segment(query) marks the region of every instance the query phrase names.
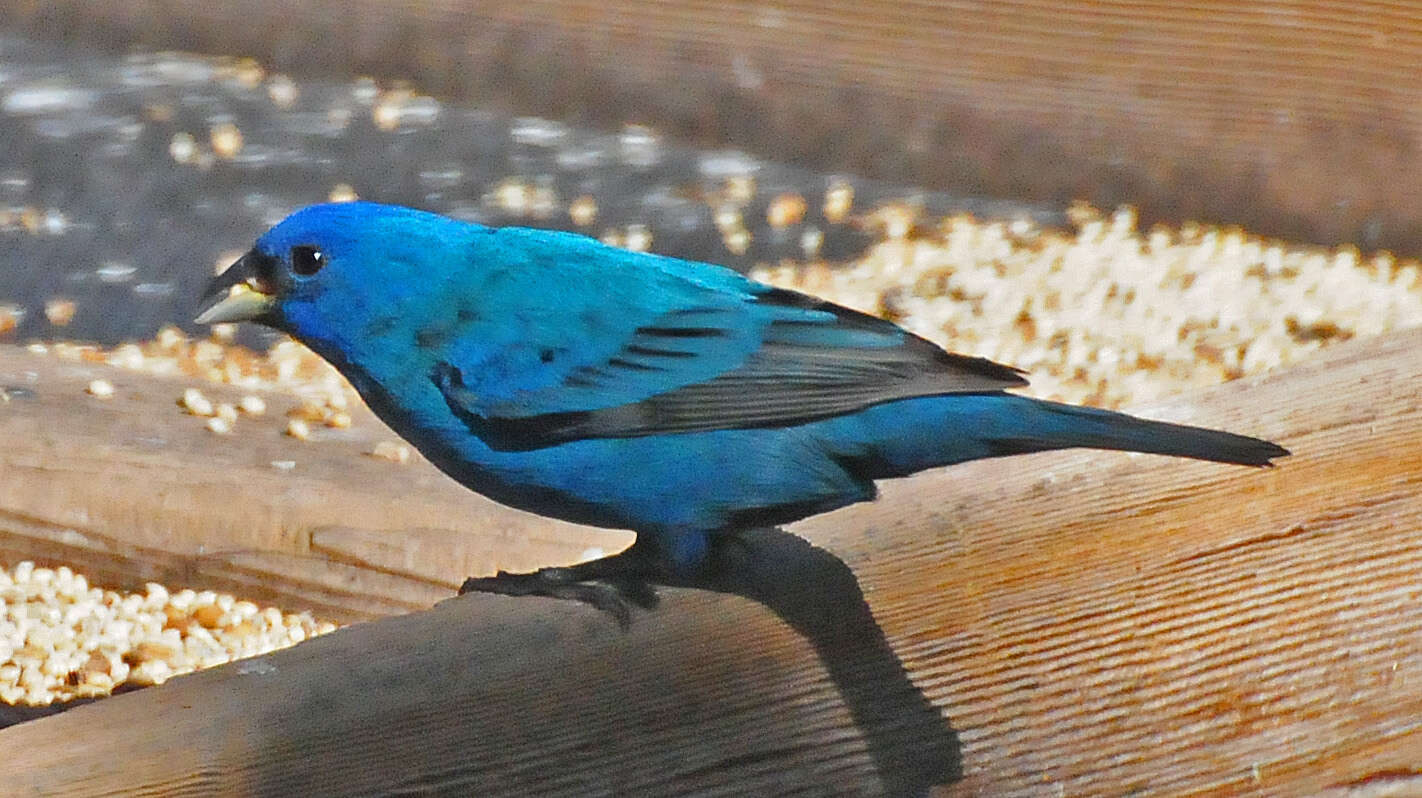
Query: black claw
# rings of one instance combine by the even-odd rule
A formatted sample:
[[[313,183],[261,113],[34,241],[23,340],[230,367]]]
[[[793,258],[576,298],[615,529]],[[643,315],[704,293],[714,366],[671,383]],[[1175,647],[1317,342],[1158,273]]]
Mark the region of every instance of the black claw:
[[[531,573],[512,573],[501,571],[492,577],[470,578],[465,580],[458,590],[459,595],[475,592],[490,593],[511,596],[527,596],[536,595],[578,601],[592,606],[612,616],[624,630],[630,627],[632,616],[632,605],[650,610],[657,605],[658,599],[652,586],[645,581],[627,578],[610,578],[605,581],[584,581],[575,570],[567,568],[545,568]]]
[[[631,627],[632,615],[631,607],[613,586],[600,583],[570,583],[559,586],[545,595],[557,598],[569,599],[588,604],[612,616],[624,631]]]
[[[659,605],[659,598],[653,586],[646,581],[632,580],[615,580],[612,584],[621,598],[645,610],[653,610]]]

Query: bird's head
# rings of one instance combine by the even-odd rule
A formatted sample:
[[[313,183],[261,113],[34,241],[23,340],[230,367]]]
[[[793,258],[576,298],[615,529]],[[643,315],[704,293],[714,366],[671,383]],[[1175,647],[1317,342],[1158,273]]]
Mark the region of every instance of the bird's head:
[[[252,320],[307,340],[320,339],[374,313],[387,313],[400,303],[400,294],[421,283],[406,271],[428,278],[431,262],[439,263],[438,251],[456,244],[462,228],[475,228],[434,214],[401,207],[358,202],[314,205],[295,212],[261,236],[253,247],[209,284],[197,322],[204,324]]]

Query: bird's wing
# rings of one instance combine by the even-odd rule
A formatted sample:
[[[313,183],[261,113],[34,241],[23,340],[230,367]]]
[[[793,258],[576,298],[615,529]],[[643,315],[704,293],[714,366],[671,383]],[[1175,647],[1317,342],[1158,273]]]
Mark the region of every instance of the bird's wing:
[[[508,380],[495,384],[456,359],[441,359],[430,376],[453,412],[493,448],[511,450],[535,449],[580,439],[626,437],[725,429],[794,425],[854,411],[889,400],[926,395],[994,391],[1027,384],[1018,370],[983,359],[951,354],[889,322],[792,291],[771,288],[719,269],[667,282],[642,297],[655,296],[655,302],[604,297],[589,305],[563,308],[599,330],[577,346],[560,330],[562,350],[577,356],[523,357],[521,369],[495,368],[504,373],[518,371],[518,390],[508,390]],[[607,341],[607,331],[620,326],[622,334]],[[617,321],[598,321],[596,313],[608,314]],[[540,335],[536,324],[527,335]]]

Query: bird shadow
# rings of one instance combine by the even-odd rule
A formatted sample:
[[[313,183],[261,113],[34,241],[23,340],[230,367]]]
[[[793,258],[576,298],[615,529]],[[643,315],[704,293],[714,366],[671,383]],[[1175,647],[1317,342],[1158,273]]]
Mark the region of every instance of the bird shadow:
[[[767,607],[811,644],[866,741],[868,752],[888,794],[899,796],[927,795],[931,787],[955,782],[962,777],[961,745],[956,732],[941,711],[915,686],[876,622],[851,569],[835,555],[779,528],[744,532],[715,548],[716,564],[695,577],[673,581],[671,586],[696,588],[746,597]]]
[[[659,582],[672,587],[686,587],[742,596],[764,605],[811,644],[862,736],[885,793],[894,796],[925,796],[933,786],[949,784],[962,778],[961,742],[951,724],[914,683],[874,618],[852,570],[834,554],[780,529],[762,529],[744,532],[714,548],[714,564],[695,576]],[[87,702],[82,700],[44,707],[14,708],[0,714],[0,727],[46,716]]]

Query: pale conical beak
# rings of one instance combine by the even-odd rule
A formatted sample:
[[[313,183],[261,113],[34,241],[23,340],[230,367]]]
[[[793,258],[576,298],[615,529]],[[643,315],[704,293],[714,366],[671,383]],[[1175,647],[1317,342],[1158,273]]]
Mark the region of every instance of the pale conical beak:
[[[255,266],[260,256],[250,252],[234,263],[209,284],[202,301],[204,309],[195,317],[195,322],[201,324],[212,324],[252,320],[263,321],[275,310],[277,300]]]

